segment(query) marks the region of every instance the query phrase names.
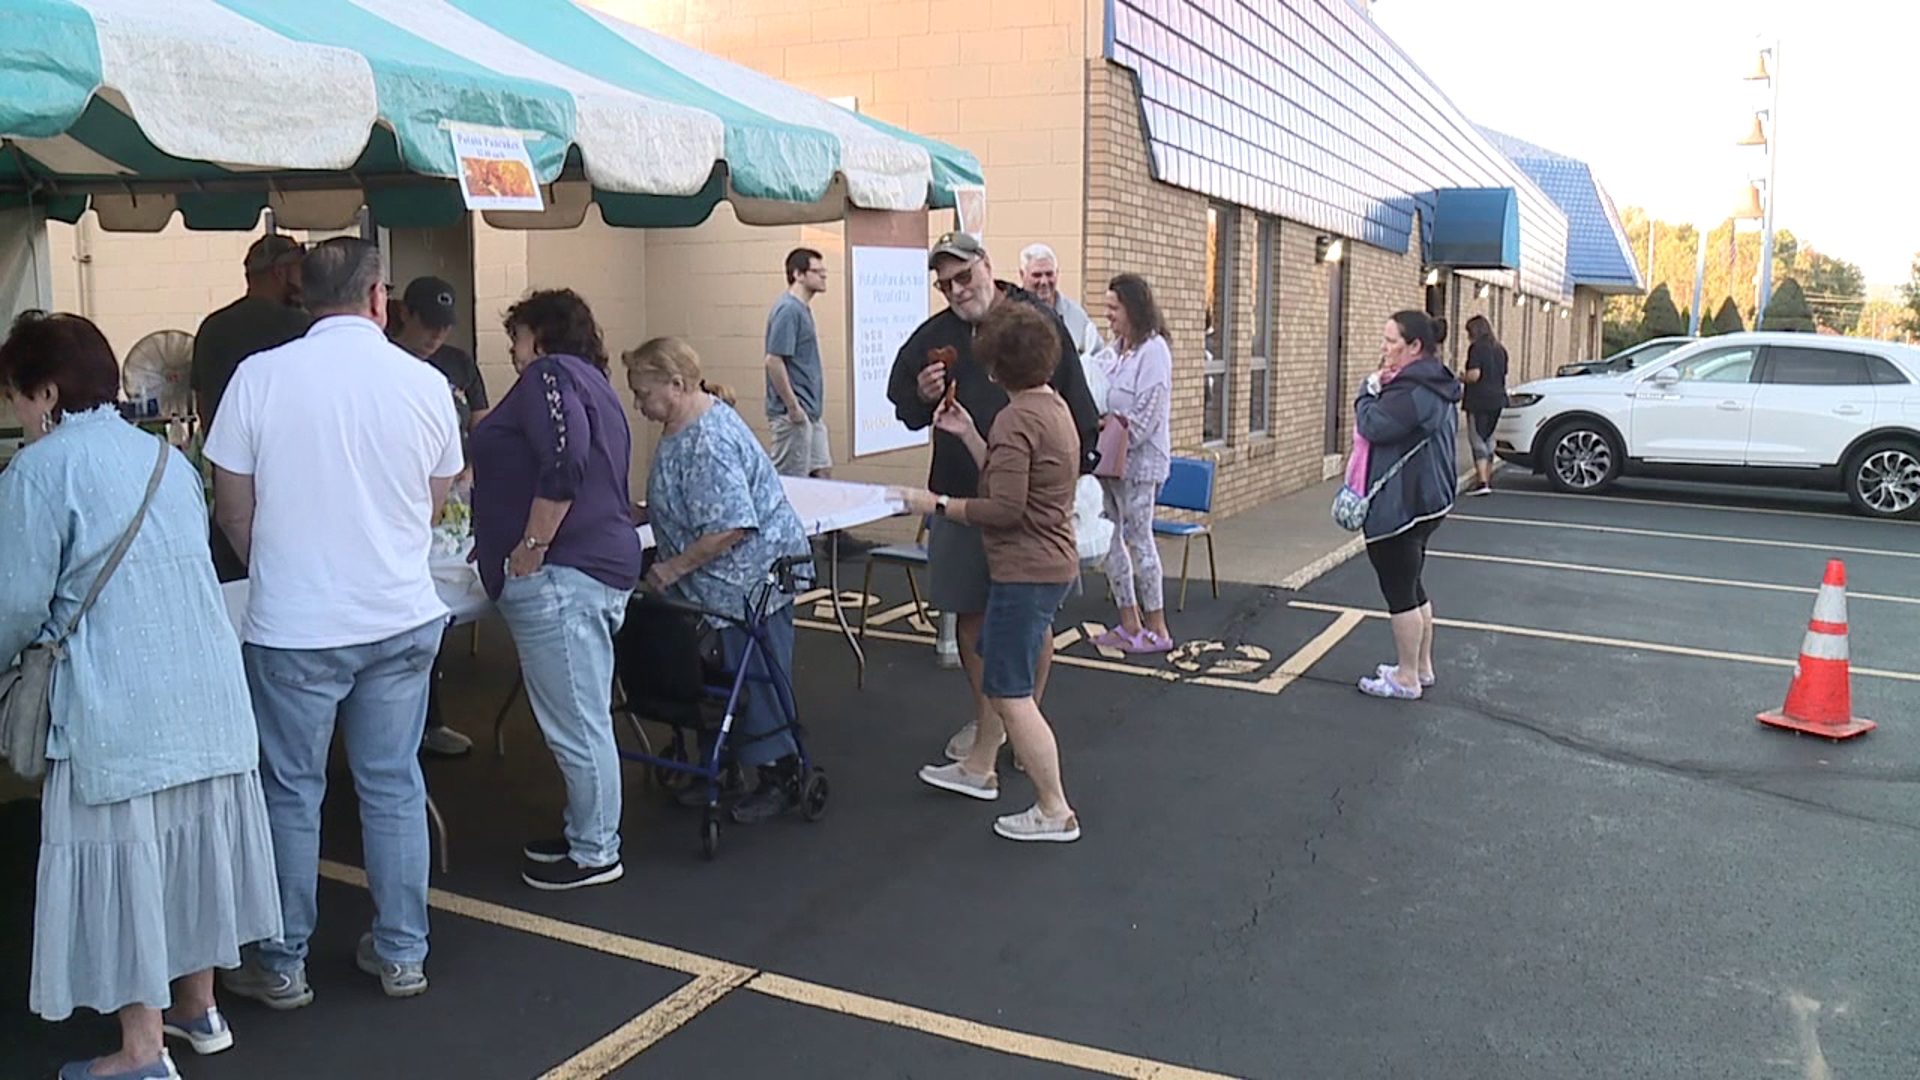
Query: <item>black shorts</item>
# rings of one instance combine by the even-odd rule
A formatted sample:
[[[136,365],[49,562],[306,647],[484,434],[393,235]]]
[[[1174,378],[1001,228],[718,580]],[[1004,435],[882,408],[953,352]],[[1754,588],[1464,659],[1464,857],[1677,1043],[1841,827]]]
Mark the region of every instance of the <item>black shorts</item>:
[[[1428,602],[1422,579],[1428,539],[1443,519],[1435,518],[1417,524],[1397,535],[1367,544],[1367,555],[1375,571],[1390,614],[1400,614],[1420,608]]]

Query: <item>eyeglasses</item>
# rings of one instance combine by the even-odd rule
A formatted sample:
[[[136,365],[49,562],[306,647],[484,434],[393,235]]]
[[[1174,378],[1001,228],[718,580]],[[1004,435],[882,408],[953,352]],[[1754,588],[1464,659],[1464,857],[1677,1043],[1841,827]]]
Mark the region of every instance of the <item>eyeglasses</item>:
[[[935,288],[944,295],[950,295],[955,288],[969,288],[975,284],[975,278],[979,268],[979,259],[968,263],[966,267],[957,273],[945,278],[936,277]]]

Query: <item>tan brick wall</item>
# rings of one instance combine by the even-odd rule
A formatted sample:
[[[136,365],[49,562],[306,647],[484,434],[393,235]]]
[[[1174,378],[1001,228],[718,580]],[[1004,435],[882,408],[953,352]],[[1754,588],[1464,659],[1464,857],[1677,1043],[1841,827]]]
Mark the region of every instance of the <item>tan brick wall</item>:
[[[1382,324],[1395,311],[1424,305],[1419,252],[1395,253],[1348,241],[1343,268],[1317,262],[1317,228],[1276,220],[1273,261],[1274,307],[1269,431],[1251,435],[1252,349],[1257,332],[1259,215],[1242,207],[1233,212],[1232,306],[1229,321],[1229,410],[1225,443],[1203,446],[1207,197],[1152,180],[1133,73],[1097,59],[1088,64],[1087,299],[1090,306],[1100,299],[1092,284],[1129,269],[1147,274],[1170,329],[1175,366],[1172,432],[1177,453],[1216,460],[1216,513],[1233,512],[1321,481],[1325,439],[1330,280],[1334,272],[1347,275],[1341,383],[1355,386],[1377,359]],[[1338,451],[1344,454],[1352,433],[1351,393],[1343,387]]]
[[[826,98],[855,97],[861,113],[967,149],[981,161],[988,190],[986,238],[998,277],[1017,279],[1019,250],[1038,240],[1056,249],[1063,286],[1080,296],[1086,283],[1081,252],[1085,161],[1084,56],[1099,43],[1097,6],[1089,28],[1089,0],[1000,0],[976,10],[924,0],[855,0],[834,4],[795,5],[789,0],[732,0],[727,4],[644,0],[588,0],[604,11]],[[802,244],[822,250],[830,270],[830,291],[813,302],[829,387],[827,417],[841,478],[890,483],[924,482],[928,452],[919,448],[853,460],[849,425],[846,266],[843,227],[761,228],[739,225],[725,206],[697,230],[652,232],[648,241],[648,331],[687,334],[715,373],[741,392],[743,415],[764,434],[762,366],[765,316],[783,287],[781,264],[787,250]],[[951,227],[952,215],[944,210],[930,215],[930,234]]]
[[[90,214],[74,225],[48,224],[55,305],[60,309],[85,315],[98,324],[119,357],[146,334],[171,328],[194,333],[206,315],[240,297],[246,289],[242,263],[247,248],[260,233],[190,232],[176,219],[159,233],[116,233],[99,229]]]

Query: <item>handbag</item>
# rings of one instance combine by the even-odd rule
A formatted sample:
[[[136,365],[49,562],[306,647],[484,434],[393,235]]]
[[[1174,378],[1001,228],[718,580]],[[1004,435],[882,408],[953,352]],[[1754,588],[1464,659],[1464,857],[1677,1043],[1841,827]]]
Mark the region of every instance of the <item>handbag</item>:
[[[46,770],[51,710],[50,696],[55,668],[64,655],[66,644],[119,565],[143,523],[163,475],[171,449],[166,440],[159,440],[158,455],[141,505],[96,578],[82,604],[57,639],[29,645],[0,676],[0,746],[11,769],[25,780],[39,780]]]
[[[1103,416],[1096,446],[1098,459],[1092,474],[1097,478],[1124,479],[1129,439],[1129,424],[1125,417],[1118,414],[1109,413]]]
[[[1345,531],[1357,531],[1363,528],[1373,498],[1377,496],[1387,482],[1395,476],[1417,452],[1428,444],[1423,440],[1399,458],[1379,480],[1372,484],[1364,495],[1351,486],[1351,481],[1344,483],[1336,495],[1332,508],[1332,518]]]

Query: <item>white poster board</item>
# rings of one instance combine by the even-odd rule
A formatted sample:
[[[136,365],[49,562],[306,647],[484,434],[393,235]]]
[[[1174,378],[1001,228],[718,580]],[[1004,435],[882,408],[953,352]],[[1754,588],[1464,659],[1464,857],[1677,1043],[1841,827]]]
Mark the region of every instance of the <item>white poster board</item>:
[[[459,171],[459,181],[466,208],[471,211],[528,211],[538,213],[545,209],[524,137],[516,132],[456,126],[449,131]]]
[[[851,318],[850,323],[853,448],[856,457],[928,444],[931,430],[910,431],[896,418],[894,406],[887,398],[888,381],[899,349],[929,314],[927,255],[923,248],[855,246],[851,249]]]

